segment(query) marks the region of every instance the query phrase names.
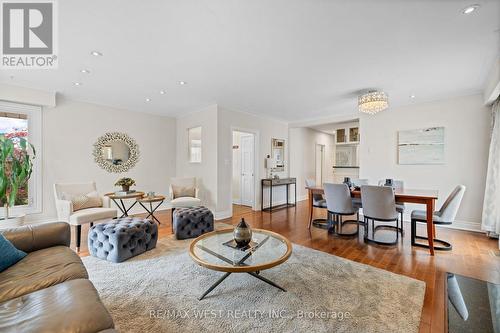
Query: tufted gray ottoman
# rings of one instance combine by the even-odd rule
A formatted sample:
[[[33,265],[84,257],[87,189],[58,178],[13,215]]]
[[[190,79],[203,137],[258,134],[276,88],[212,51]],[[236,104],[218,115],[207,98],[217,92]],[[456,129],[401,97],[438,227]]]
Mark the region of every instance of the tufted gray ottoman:
[[[201,206],[200,207],[186,208],[176,208],[174,212],[173,221],[173,228],[177,239],[195,238],[207,232],[214,230],[214,218],[212,212],[205,207]]]
[[[97,224],[90,229],[88,239],[88,247],[91,255],[95,257],[117,263],[123,261],[152,249],[156,247],[158,235],[158,228],[157,224],[148,220],[137,218],[126,217],[101,224]]]

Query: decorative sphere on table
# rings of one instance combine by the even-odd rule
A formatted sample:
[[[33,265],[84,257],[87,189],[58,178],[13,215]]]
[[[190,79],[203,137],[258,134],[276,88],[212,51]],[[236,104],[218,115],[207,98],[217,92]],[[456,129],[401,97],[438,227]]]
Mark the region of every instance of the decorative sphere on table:
[[[233,236],[235,241],[238,246],[239,247],[243,247],[249,244],[252,238],[252,231],[245,221],[243,217],[238,225],[235,228],[233,232]]]

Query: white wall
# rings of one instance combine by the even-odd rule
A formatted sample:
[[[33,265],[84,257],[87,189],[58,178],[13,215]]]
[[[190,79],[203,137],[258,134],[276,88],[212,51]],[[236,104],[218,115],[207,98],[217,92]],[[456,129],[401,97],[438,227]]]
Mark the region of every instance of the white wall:
[[[171,177],[175,176],[175,146],[176,136],[175,119],[171,118],[127,111],[93,104],[63,100],[58,100],[57,107],[43,109],[43,213],[29,216],[30,220],[42,220],[53,219],[56,215],[53,191],[53,184],[57,182],[77,182],[96,181],[100,193],[115,191],[114,183],[119,177],[127,176],[135,179],[137,184],[136,190],[151,191],[167,194]],[[94,144],[99,136],[114,131],[123,132],[135,139],[139,147],[140,153],[140,159],[136,166],[128,172],[123,174],[109,173],[102,169],[94,162],[92,153]]]
[[[218,129],[217,118],[217,105],[213,105],[201,109],[177,119],[177,127],[176,164],[178,177],[196,177],[199,190],[199,195],[203,205],[216,212],[217,206],[217,134]],[[201,145],[202,151],[202,163],[189,163],[188,138],[188,129],[199,126],[202,128],[202,141]]]
[[[256,207],[259,208],[261,203],[261,189],[260,180],[266,177],[265,160],[266,155],[271,153],[271,138],[285,139],[285,172],[278,173],[280,177],[292,176],[297,178],[297,187],[298,199],[305,199],[307,194],[304,188],[304,177],[314,177],[315,159],[315,143],[325,144],[325,181],[333,181],[332,168],[334,162],[335,150],[334,136],[307,128],[297,129],[297,135],[295,139],[289,136],[287,123],[246,113],[229,110],[217,105],[213,105],[188,115],[177,120],[177,172],[179,176],[196,176],[202,187],[202,203],[214,210],[218,219],[230,216],[232,200],[238,200],[235,189],[238,185],[234,178],[234,166],[233,161],[236,152],[232,149],[233,144],[239,139],[232,134],[235,129],[256,134],[257,145],[255,150],[256,164],[255,181]],[[187,129],[197,126],[202,126],[202,164],[188,164],[187,155]],[[274,203],[283,203],[285,199],[285,187],[278,187],[273,190]],[[268,206],[269,191],[265,188],[264,195],[264,207]],[[292,185],[290,200],[293,200],[294,189]],[[295,172],[291,172],[293,168],[298,168]]]
[[[278,174],[281,177],[287,177],[289,172],[288,153],[289,146],[288,135],[288,124],[284,122],[240,112],[228,110],[222,107],[218,107],[218,148],[218,188],[217,211],[221,216],[230,214],[232,209],[231,202],[231,186],[232,182],[229,176],[232,172],[232,130],[240,130],[252,133],[256,133],[256,139],[259,143],[255,148],[255,156],[257,163],[257,167],[255,170],[256,190],[256,206],[260,208],[261,198],[260,194],[261,192],[260,179],[266,177],[265,160],[266,155],[271,154],[271,139],[273,138],[285,140],[285,171]],[[273,195],[273,203],[284,202],[285,198],[285,192],[283,187],[274,188]],[[268,192],[264,194],[264,206],[268,205]],[[291,200],[293,200],[293,186],[291,186]]]
[[[435,189],[439,190],[438,208],[457,184],[464,184],[467,188],[457,219],[456,227],[479,228],[483,203],[489,143],[490,123],[490,114],[489,109],[483,106],[483,98],[480,94],[464,97],[403,107],[396,109],[390,109],[373,116],[363,115],[360,120],[361,134],[360,157],[360,177],[368,179],[372,182],[387,178],[399,179],[404,180],[406,188],[425,189]],[[402,130],[416,129],[436,126],[445,126],[445,165],[397,165],[397,131]]]
[[[216,105],[212,105],[185,116],[177,119],[177,175],[181,177],[193,176],[197,177],[200,189],[200,198],[205,205],[215,212],[215,217],[219,219],[230,217],[232,212],[232,196],[233,166],[232,161],[233,129],[256,134],[256,139],[259,144],[255,147],[256,169],[255,175],[256,207],[260,207],[260,179],[266,176],[264,161],[266,155],[271,153],[271,137],[286,140],[285,156],[288,156],[288,125],[285,123],[245,113],[231,111]],[[187,129],[198,126],[202,126],[202,163],[197,164],[188,162],[188,154]],[[285,200],[284,188],[276,188],[273,194],[277,202]],[[288,176],[288,157],[285,162],[285,171],[279,175],[283,177]]]
[[[307,191],[305,188],[305,179],[315,179],[315,154],[316,144],[320,144],[325,145],[325,161],[323,171],[324,182],[333,182],[333,170],[335,151],[335,144],[334,135],[323,133],[310,128],[303,127],[299,128],[291,128],[289,132],[290,140],[290,177],[297,177],[297,195],[299,200],[303,200],[307,199]]]

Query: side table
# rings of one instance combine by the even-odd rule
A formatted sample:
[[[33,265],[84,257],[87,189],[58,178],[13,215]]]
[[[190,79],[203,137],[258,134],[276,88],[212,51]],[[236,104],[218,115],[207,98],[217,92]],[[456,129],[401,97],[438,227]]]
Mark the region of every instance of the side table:
[[[105,194],[105,196],[109,197],[116,205],[120,210],[123,214],[119,218],[128,217],[128,212],[134,207],[137,202],[137,199],[139,199],[143,197],[144,196],[144,192],[138,191],[137,192],[133,192],[128,194],[120,195],[115,194],[114,192],[108,193]],[[126,199],[136,199],[131,205],[127,208],[124,202],[124,200],[128,200]]]
[[[145,196],[141,198],[138,198],[137,201],[148,213],[146,217],[147,220],[150,217],[159,224],[161,224],[161,223],[156,217],[154,214],[157,209],[159,208],[166,198],[165,196],[160,195],[156,195],[152,197]],[[155,207],[153,209],[153,203],[157,203]],[[149,203],[149,208],[148,206]]]

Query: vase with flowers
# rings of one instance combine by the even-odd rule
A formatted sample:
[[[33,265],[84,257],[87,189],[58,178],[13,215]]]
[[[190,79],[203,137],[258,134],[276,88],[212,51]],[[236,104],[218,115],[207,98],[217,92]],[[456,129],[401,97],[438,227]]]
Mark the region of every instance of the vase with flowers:
[[[136,184],[134,179],[125,177],[123,178],[121,178],[113,185],[117,186],[121,186],[123,192],[129,192],[131,186],[135,186]]]

